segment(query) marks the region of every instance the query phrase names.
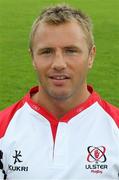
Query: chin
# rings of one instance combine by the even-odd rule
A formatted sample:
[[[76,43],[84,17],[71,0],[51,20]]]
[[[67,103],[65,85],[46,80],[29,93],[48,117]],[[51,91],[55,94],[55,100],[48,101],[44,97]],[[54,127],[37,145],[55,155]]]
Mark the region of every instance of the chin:
[[[55,99],[60,101],[61,99],[61,101],[66,100],[72,96],[71,94],[67,93],[51,93],[50,96]]]
[[[49,88],[45,89],[47,88],[44,89],[46,93],[49,97],[53,99],[61,101],[59,100],[66,100],[72,96],[73,94],[74,93],[70,91],[72,90],[68,90],[64,89],[66,90],[60,89],[60,88],[56,90],[52,88],[47,89]]]

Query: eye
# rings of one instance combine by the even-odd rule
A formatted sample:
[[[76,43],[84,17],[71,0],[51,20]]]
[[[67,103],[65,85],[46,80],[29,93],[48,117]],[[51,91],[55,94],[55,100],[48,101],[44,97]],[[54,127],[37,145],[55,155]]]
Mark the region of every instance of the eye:
[[[40,52],[41,55],[49,55],[53,53],[53,50],[50,48],[44,48],[46,49],[42,49]]]
[[[73,49],[69,49],[65,51],[69,53],[73,53],[77,52],[77,51]]]
[[[65,51],[65,53],[70,55],[74,55],[78,53],[78,50],[75,48],[66,48]]]

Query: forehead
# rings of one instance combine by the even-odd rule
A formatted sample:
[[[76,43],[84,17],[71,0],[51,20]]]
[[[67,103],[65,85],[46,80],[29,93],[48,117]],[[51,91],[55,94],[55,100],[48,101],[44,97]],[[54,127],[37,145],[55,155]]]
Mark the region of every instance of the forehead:
[[[67,22],[62,24],[56,25],[52,24],[40,23],[37,28],[33,39],[33,43],[34,47],[37,43],[39,43],[43,45],[47,44],[47,46],[50,45],[48,46],[65,43],[70,44],[82,41],[86,40],[85,39],[85,35],[79,23],[74,21],[72,22]]]

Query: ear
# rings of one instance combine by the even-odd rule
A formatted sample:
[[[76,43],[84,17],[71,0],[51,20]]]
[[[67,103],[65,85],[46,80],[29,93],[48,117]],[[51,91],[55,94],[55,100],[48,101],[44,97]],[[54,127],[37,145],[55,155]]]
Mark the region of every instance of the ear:
[[[29,54],[32,59],[33,59],[33,53],[31,49],[29,47],[28,52]]]
[[[94,44],[92,48],[90,51],[89,56],[88,65],[89,69],[91,69],[93,65],[94,60],[96,53],[96,48]]]
[[[32,60],[32,64],[35,70],[36,70],[36,65],[34,60]]]
[[[36,65],[34,61],[33,53],[31,49],[29,47],[28,51],[32,60],[32,64],[35,70],[36,70]]]

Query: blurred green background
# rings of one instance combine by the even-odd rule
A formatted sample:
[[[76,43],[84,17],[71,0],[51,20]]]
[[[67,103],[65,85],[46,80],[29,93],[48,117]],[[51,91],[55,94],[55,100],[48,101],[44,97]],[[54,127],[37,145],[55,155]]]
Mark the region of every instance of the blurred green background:
[[[100,93],[103,98],[107,100],[111,103],[119,107],[119,43],[119,0],[68,0],[64,1],[60,0],[23,0],[0,0],[0,109],[4,108],[19,100],[31,87],[37,84],[36,76],[32,68],[31,61],[28,51],[28,42],[30,29],[34,19],[38,16],[41,9],[49,5],[60,3],[67,3],[77,8],[81,9],[88,14],[92,18],[94,26],[94,33],[95,41],[97,49],[97,54],[95,60],[94,66],[92,70],[89,74],[88,82]]]

